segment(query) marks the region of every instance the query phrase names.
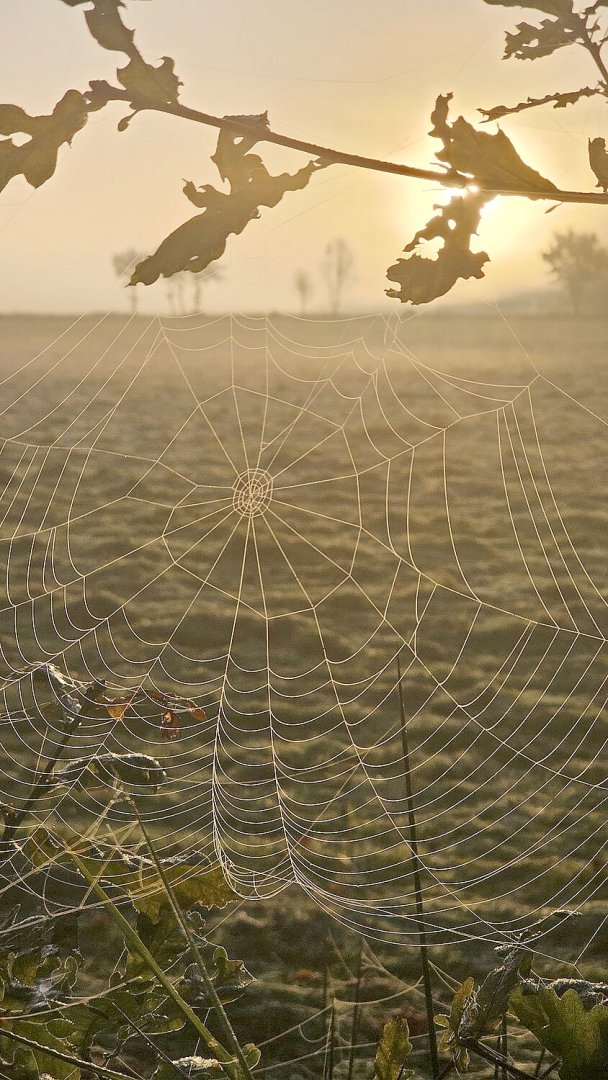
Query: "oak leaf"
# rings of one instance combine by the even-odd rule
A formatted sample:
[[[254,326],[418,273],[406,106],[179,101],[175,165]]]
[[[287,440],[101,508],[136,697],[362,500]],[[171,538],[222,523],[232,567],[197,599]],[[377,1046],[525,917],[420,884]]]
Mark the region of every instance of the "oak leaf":
[[[501,190],[526,194],[538,192],[553,192],[558,190],[554,184],[524,162],[505,133],[500,130],[494,134],[477,130],[462,115],[450,124],[448,117],[452,94],[438,96],[431,118],[434,126],[429,134],[442,140],[444,145],[442,150],[437,153],[438,160],[450,166],[452,170],[470,175],[476,184],[491,190]]]
[[[427,303],[447,293],[459,279],[480,278],[484,276],[483,267],[490,257],[484,252],[472,252],[470,246],[472,238],[477,232],[483,206],[488,200],[488,196],[478,193],[467,192],[453,197],[447,206],[435,207],[439,211],[403,250],[407,253],[411,252],[423,242],[439,239],[443,242],[437,258],[427,258],[415,253],[405,259],[401,258],[386,271],[388,279],[398,284],[400,289],[389,289],[385,292],[389,297],[416,304]]]
[[[29,141],[19,145],[9,138],[0,141],[0,191],[4,189],[10,180],[19,175],[23,175],[30,185],[37,188],[51,178],[55,171],[60,147],[71,142],[76,133],[85,126],[88,115],[87,102],[82,94],[75,90],[68,90],[49,115],[31,116],[20,107],[9,104],[0,104],[0,135],[24,134],[30,136]]]
[[[580,24],[569,25],[558,19],[545,19],[538,27],[524,22],[517,25],[516,32],[506,33],[504,58],[526,59],[531,60],[548,56],[560,49],[582,40],[582,32],[585,23],[580,19]]]
[[[163,240],[156,252],[137,264],[129,284],[152,284],[161,276],[168,277],[185,270],[198,273],[223,255],[229,235],[239,235],[250,222],[260,216],[260,207],[276,207],[286,192],[303,189],[322,163],[312,160],[294,174],[273,175],[268,172],[260,156],[249,152],[268,127],[267,114],[253,117],[227,117],[228,120],[244,120],[260,129],[260,135],[239,135],[228,129],[221,129],[213,160],[223,181],[228,182],[229,192],[224,192],[208,184],[198,188],[191,182],[185,182],[184,192],[191,203],[203,211],[182,224]]]

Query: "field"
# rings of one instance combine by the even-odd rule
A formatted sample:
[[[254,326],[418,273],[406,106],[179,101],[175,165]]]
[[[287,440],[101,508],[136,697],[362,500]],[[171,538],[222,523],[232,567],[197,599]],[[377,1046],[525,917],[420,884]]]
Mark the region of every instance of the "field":
[[[199,859],[220,856],[243,902],[229,919],[220,913],[214,935],[260,979],[236,1009],[245,1036],[261,1040],[298,1028],[267,1047],[265,1065],[304,1055],[303,1062],[275,1075],[319,1075],[326,1016],[298,1026],[332,997],[351,999],[361,930],[367,934],[363,1007],[356,1038],[372,1045],[381,1019],[409,1000],[413,1033],[423,1030],[419,989],[403,994],[418,978],[414,908],[397,672],[400,659],[429,938],[437,964],[460,975],[487,970],[493,943],[560,907],[584,908],[572,931],[543,938],[541,950],[597,977],[606,948],[605,773],[608,598],[605,497],[608,459],[607,321],[502,317],[415,316],[397,324],[371,315],[338,322],[254,317],[173,320],[2,318],[1,562],[5,588],[0,627],[6,689],[2,802],[20,802],[57,739],[30,669],[51,660],[74,677],[183,693],[206,711],[207,721],[189,719],[168,739],[153,703],[120,721],[91,712],[65,756],[142,749],[159,759],[167,775],[158,792],[140,795],[148,821],[165,853],[194,849]],[[40,819],[53,810],[66,829],[88,829],[101,804],[75,787],[56,808],[52,791],[36,807]],[[118,805],[108,818],[122,828],[126,811]],[[352,1008],[337,1017],[348,1038]],[[438,975],[437,995],[450,997]]]

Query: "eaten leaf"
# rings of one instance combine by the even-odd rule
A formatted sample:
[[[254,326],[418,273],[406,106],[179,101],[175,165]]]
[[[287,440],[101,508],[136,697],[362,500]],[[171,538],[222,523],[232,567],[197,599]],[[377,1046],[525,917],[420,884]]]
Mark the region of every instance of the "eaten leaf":
[[[568,24],[559,19],[545,19],[537,26],[523,22],[518,25],[515,31],[506,33],[504,59],[514,58],[525,60],[531,60],[541,58],[550,55],[559,49],[581,41],[584,25],[583,19],[573,25]]]
[[[204,211],[181,225],[162,242],[155,253],[137,264],[129,284],[152,284],[161,276],[168,277],[185,270],[198,273],[223,255],[229,235],[239,235],[250,222],[260,216],[260,207],[276,207],[286,192],[303,189],[321,165],[318,161],[311,161],[294,174],[271,175],[258,155],[249,153],[259,138],[254,135],[239,135],[227,129],[221,129],[213,160],[223,181],[228,181],[229,192],[224,192],[208,184],[198,189],[192,182],[185,182],[184,192],[190,201]],[[226,119],[243,120],[260,128],[260,138],[267,127],[267,116],[263,115],[254,117],[230,117]]]
[[[51,178],[55,171],[60,147],[65,144],[70,144],[75,134],[83,128],[87,121],[88,109],[84,96],[76,90],[69,90],[57,104],[50,115],[31,116],[18,106],[0,103],[0,135],[24,134],[30,136],[30,140],[18,146],[11,138],[0,141],[0,191],[4,189],[10,180],[19,175],[23,175],[30,185],[37,188]]]
[[[427,303],[449,292],[459,279],[480,278],[484,276],[483,268],[489,257],[485,251],[471,252],[471,242],[478,229],[482,209],[489,197],[481,193],[468,192],[463,195],[455,195],[446,206],[436,207],[439,211],[403,250],[408,254],[425,241],[442,240],[442,245],[436,258],[426,258],[417,253],[410,254],[408,258],[400,258],[387,271],[387,278],[400,286],[385,291],[389,297],[416,304]]]
[[[602,94],[601,87],[586,87],[576,91],[566,92],[557,92],[538,98],[529,97],[526,101],[513,106],[497,106],[490,109],[480,109],[486,122],[499,120],[505,116],[514,114],[534,108],[541,107],[551,103],[554,109],[559,109],[576,104],[579,100]]]
[[[558,190],[554,184],[524,162],[505,133],[499,129],[495,134],[478,130],[460,115],[453,123],[449,123],[449,106],[453,94],[438,96],[431,118],[433,125],[430,135],[442,140],[444,148],[437,153],[438,160],[448,165],[452,170],[469,175],[477,185],[488,190],[527,194],[542,192],[554,192]]]

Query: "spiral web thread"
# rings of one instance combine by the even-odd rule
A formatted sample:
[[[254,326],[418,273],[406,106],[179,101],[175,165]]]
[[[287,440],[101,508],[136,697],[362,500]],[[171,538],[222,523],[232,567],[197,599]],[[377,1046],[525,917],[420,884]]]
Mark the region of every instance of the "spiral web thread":
[[[585,928],[567,958],[575,970],[605,929],[605,737],[607,601],[596,531],[606,424],[512,347],[507,371],[420,360],[408,343],[415,321],[374,316],[328,321],[239,316],[161,319],[80,318],[37,354],[5,365],[0,435],[2,605],[0,629],[5,677],[3,802],[21,806],[64,734],[34,671],[50,661],[79,680],[104,678],[116,689],[149,688],[151,701],[130,720],[86,713],[63,758],[141,751],[157,757],[166,773],[158,793],[142,792],[138,802],[163,852],[219,861],[234,888],[245,898],[270,897],[294,881],[338,920],[383,942],[417,943],[397,686],[397,657],[401,661],[419,834],[427,939],[430,946],[477,937],[502,942],[556,908],[585,906]],[[75,777],[66,789],[45,791],[31,808],[31,825],[51,820],[78,835],[108,803],[103,792],[85,793]],[[157,690],[182,693],[207,712],[206,722],[184,716],[178,739],[164,739],[152,693]],[[116,829],[129,834],[129,812],[119,806],[112,811]],[[66,911],[67,900],[45,895],[49,910]]]

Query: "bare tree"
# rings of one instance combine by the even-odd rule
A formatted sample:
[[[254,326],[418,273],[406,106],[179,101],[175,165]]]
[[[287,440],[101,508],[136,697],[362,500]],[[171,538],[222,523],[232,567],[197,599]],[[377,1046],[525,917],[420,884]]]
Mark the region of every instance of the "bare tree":
[[[554,235],[552,246],[542,254],[542,258],[548,264],[549,269],[568,295],[573,313],[580,314],[586,297],[600,284],[608,282],[608,250],[601,245],[596,233],[577,233],[572,230]]]
[[[136,265],[142,258],[141,253],[134,249],[129,249],[113,255],[112,262],[115,273],[119,279],[123,280],[127,284]],[[138,294],[135,286],[128,289],[132,313],[135,314],[138,306]]]
[[[306,316],[308,302],[313,291],[312,283],[309,274],[302,270],[298,270],[294,276],[294,285],[299,297],[300,305],[300,312],[301,316]]]
[[[345,239],[338,237],[327,245],[321,271],[328,292],[329,304],[329,309],[332,315],[337,315],[340,311],[344,293],[354,280],[353,268],[355,263],[352,251]]]

